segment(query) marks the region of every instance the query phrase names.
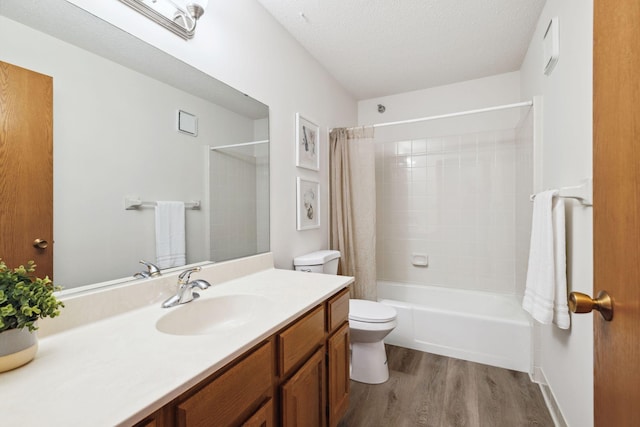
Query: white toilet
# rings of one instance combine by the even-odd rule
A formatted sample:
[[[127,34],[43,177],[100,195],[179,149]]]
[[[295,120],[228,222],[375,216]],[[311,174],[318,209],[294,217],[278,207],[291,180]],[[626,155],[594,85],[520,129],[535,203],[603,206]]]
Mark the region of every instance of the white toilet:
[[[357,299],[351,299],[349,306],[349,326],[351,338],[351,379],[362,383],[377,384],[386,382],[389,377],[386,354],[383,340],[397,325],[396,318],[397,314],[394,308],[377,302]],[[315,252],[294,258],[294,266],[297,271],[313,272],[328,274],[337,274],[338,261],[340,257],[340,251],[324,250]]]

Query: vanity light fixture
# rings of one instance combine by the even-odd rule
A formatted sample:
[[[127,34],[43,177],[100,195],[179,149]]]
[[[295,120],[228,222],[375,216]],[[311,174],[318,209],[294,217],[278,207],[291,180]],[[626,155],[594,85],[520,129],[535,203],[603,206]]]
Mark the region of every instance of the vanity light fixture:
[[[189,39],[194,38],[197,21],[204,13],[208,0],[119,0],[179,36],[185,39]]]

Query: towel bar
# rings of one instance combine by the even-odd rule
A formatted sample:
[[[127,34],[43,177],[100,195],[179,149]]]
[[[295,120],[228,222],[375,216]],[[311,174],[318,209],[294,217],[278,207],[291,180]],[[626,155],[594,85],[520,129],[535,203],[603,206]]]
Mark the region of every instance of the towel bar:
[[[581,184],[576,186],[564,187],[558,189],[559,192],[558,197],[577,199],[583,206],[593,206],[592,195],[592,178],[587,179],[583,180]],[[534,194],[530,196],[530,200],[533,201],[536,195]]]
[[[124,201],[125,209],[128,210],[135,210],[140,208],[149,207],[155,207],[157,204],[153,201],[145,201],[135,198],[129,198],[125,197]],[[198,200],[195,201],[185,202],[185,209],[199,210],[201,206],[201,202]]]

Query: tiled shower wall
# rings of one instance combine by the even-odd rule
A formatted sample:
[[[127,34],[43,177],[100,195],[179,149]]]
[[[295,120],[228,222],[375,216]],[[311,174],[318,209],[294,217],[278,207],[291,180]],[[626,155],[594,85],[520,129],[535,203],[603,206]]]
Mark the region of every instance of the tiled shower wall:
[[[216,262],[254,254],[257,252],[257,225],[256,217],[257,213],[256,194],[256,160],[253,156],[240,154],[231,150],[211,152],[210,176],[211,206],[211,259]]]
[[[514,294],[515,290],[516,258],[516,130],[506,130],[382,143],[376,143],[377,238],[377,279]],[[428,258],[428,266],[415,266],[412,260],[423,256]]]

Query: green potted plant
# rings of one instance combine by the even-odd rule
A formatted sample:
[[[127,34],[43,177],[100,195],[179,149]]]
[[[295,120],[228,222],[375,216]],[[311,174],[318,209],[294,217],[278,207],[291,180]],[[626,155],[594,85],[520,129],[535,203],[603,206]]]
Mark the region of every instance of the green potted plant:
[[[37,350],[37,339],[34,332],[38,329],[36,322],[39,318],[55,317],[60,314],[59,309],[64,306],[52,293],[62,288],[53,285],[52,281],[47,277],[39,278],[35,276],[35,265],[33,261],[29,261],[26,267],[22,265],[12,269],[8,268],[5,262],[0,259],[0,373],[26,364],[34,358]]]

